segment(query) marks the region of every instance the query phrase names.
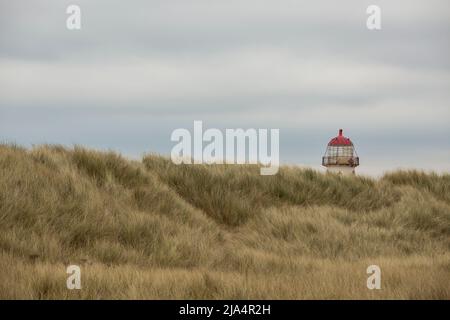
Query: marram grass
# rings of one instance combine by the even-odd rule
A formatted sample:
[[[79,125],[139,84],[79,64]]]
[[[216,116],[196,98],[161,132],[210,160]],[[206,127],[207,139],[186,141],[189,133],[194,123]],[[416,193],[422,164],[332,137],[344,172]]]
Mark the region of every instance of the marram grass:
[[[103,153],[77,147],[70,149],[57,146],[42,146],[27,150],[13,145],[0,145],[0,298],[5,299],[387,299],[450,299],[450,175],[428,174],[416,171],[398,171],[377,179],[362,177],[344,177],[291,167],[282,167],[276,176],[261,176],[257,166],[217,165],[173,165],[169,159],[153,155],[144,157],[143,161],[130,161],[113,152]],[[71,264],[80,265],[82,272],[82,290],[68,290],[66,286],[66,267]],[[381,267],[381,290],[368,290],[366,268],[374,264]]]

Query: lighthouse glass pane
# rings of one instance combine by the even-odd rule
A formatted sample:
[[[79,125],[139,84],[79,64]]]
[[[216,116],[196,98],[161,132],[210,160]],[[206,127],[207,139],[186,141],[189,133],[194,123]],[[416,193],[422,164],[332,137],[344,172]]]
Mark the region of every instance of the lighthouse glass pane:
[[[351,146],[330,146],[329,148],[328,146],[327,155],[329,157],[352,157],[353,155],[353,147]]]
[[[340,147],[342,148],[342,153],[340,153],[340,155],[348,157],[352,157],[353,155],[353,147],[349,146]]]
[[[332,146],[328,148],[328,155],[329,157],[333,157],[337,156],[338,152],[338,147],[336,147]]]

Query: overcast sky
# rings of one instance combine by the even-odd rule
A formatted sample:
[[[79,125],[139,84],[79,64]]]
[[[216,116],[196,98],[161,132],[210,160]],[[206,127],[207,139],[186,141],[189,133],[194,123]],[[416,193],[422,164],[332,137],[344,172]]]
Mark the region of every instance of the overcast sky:
[[[170,141],[170,133],[177,128],[192,129],[194,120],[203,120],[205,128],[280,128],[280,159],[282,163],[320,167],[321,158],[329,139],[336,135],[339,128],[354,141],[361,160],[359,172],[376,175],[398,168],[419,168],[441,172],[450,171],[450,1],[390,1],[208,0],[108,1],[80,0],[65,1],[61,0],[0,0],[0,140],[29,146],[42,143],[79,144],[95,148],[116,150],[134,158],[151,151],[169,155],[174,143]],[[66,28],[66,7],[71,4],[80,5],[82,15],[82,30],[70,31]],[[366,9],[371,3],[381,7],[382,30],[372,32],[366,28]]]

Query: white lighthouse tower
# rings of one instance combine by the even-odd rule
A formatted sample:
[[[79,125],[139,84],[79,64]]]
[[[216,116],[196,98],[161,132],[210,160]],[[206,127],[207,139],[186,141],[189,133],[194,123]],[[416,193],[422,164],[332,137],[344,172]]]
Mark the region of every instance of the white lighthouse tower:
[[[349,138],[343,136],[343,130],[340,128],[338,136],[330,140],[330,142],[328,143],[326,151],[322,159],[322,165],[327,167],[327,171],[348,175],[355,174],[355,169],[359,164],[359,158],[352,142]]]

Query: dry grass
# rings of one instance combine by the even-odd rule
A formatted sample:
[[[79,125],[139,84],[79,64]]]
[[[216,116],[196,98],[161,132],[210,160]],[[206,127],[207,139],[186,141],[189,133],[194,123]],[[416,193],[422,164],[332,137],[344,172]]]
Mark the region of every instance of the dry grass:
[[[305,298],[370,299],[388,298],[413,299],[450,299],[450,176],[412,172],[394,172],[378,180],[361,177],[344,177],[284,166],[276,176],[260,176],[257,166],[215,165],[177,166],[161,156],[147,156],[140,162],[127,160],[116,154],[96,152],[77,147],[71,150],[55,146],[43,146],[28,150],[13,145],[0,145],[0,298],[63,299],[105,299],[109,298],[168,299],[301,299]],[[70,264],[81,265],[83,290],[70,291],[66,287],[66,267]],[[373,263],[382,268],[382,290],[368,290],[366,286],[366,267]]]

